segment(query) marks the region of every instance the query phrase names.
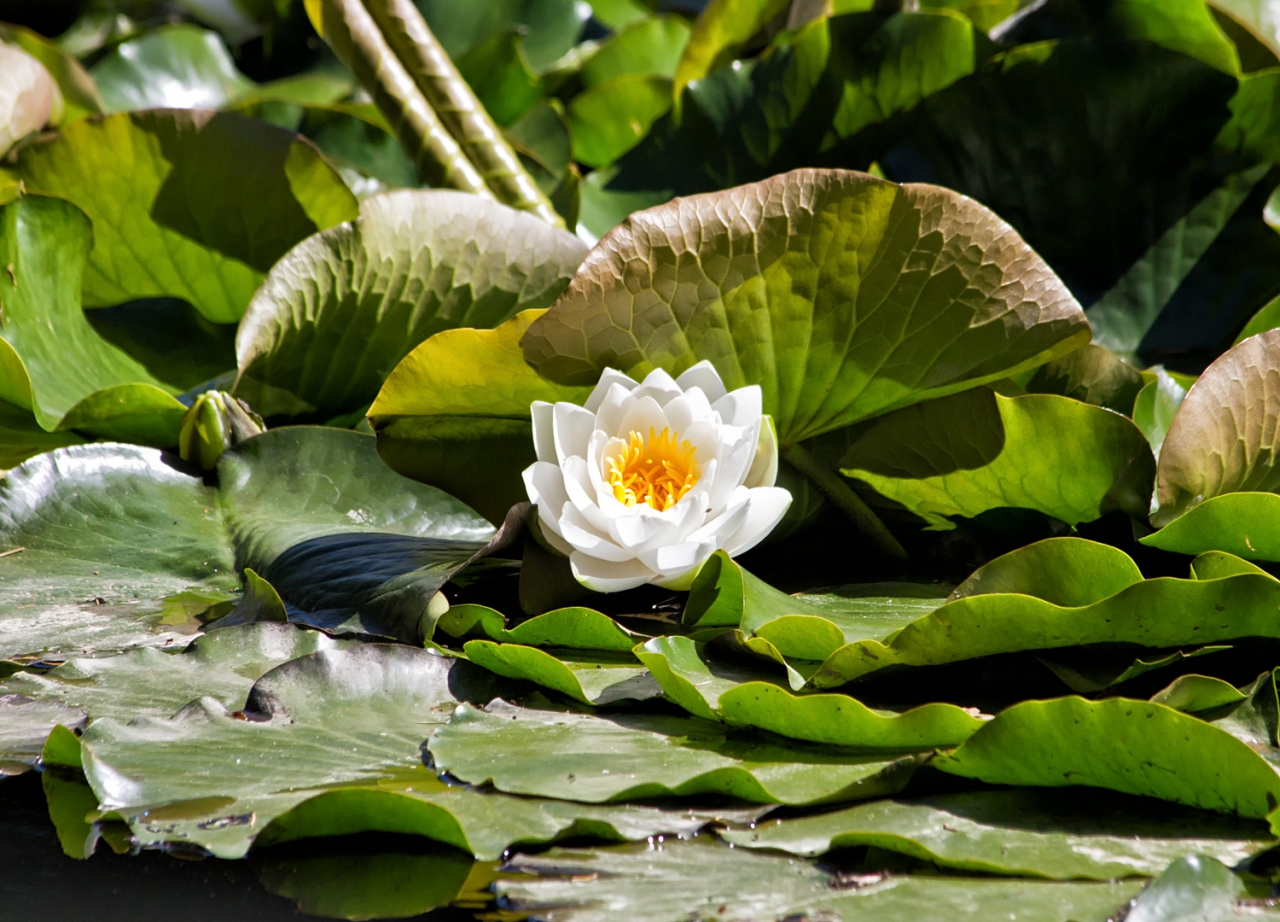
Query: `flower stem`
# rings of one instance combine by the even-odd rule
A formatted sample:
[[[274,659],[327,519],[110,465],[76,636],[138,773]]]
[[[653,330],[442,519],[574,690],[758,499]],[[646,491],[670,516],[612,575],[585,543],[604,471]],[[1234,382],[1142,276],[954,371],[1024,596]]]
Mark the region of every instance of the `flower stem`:
[[[840,476],[820,463],[799,443],[781,447],[781,457],[812,481],[830,501],[843,511],[883,554],[892,558],[904,560],[908,558],[907,552],[880,519]]]

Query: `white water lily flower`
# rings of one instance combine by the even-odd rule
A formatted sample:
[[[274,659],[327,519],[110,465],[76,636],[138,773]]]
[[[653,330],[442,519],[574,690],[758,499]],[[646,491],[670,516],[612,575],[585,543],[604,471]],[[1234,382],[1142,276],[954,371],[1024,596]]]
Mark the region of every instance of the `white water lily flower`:
[[[755,546],[778,524],[791,502],[789,491],[775,486],[778,450],[772,422],[762,414],[762,390],[755,385],[728,392],[712,365],[704,360],[674,379],[665,370],[654,371],[640,384],[618,370],[606,369],[586,404],[533,402],[532,415],[537,461],[522,473],[546,541],[569,557],[575,579],[596,592],[617,592],[650,583],[673,589],[687,589],[703,563],[720,548],[733,557]]]

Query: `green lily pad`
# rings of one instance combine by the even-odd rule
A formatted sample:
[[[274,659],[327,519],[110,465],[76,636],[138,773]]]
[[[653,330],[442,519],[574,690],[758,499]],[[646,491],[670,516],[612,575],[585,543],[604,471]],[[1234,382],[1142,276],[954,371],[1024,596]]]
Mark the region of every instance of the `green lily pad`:
[[[30,410],[15,406],[5,401],[0,401],[0,470],[14,467],[37,454],[59,448],[83,443],[83,439],[74,433],[62,431],[48,432],[39,426]]]
[[[605,40],[583,65],[579,75],[585,87],[594,87],[621,76],[640,74],[672,78],[675,73],[677,65],[690,34],[690,28],[686,20],[678,15],[668,13],[646,17],[619,28]]]
[[[1218,550],[1246,559],[1275,562],[1280,561],[1280,532],[1276,524],[1280,515],[1280,496],[1272,492],[1239,491],[1210,497],[1156,532],[1140,539],[1141,544],[1180,554],[1198,554]]]
[[[330,650],[287,662],[256,681],[242,710],[233,713],[213,698],[198,698],[169,719],[145,717],[126,723],[108,717],[94,722],[82,737],[83,769],[104,811],[112,811],[129,821],[142,845],[180,840],[225,857],[239,857],[272,818],[327,787],[409,774],[432,778],[421,765],[419,746],[432,728],[446,721],[456,704],[451,660],[410,647],[364,644],[345,650]]]
[[[493,530],[462,504],[432,488],[400,478],[378,462],[373,438],[344,430],[302,427],[277,429],[239,445],[222,457],[217,491],[171,456],[134,446],[98,445],[68,448],[33,458],[0,481],[0,551],[17,551],[0,558],[0,657],[59,654],[57,658],[143,645],[171,646],[201,626],[197,617],[241,586],[235,569],[249,567],[260,573],[293,608],[292,616],[330,629],[419,640],[434,627],[427,603],[458,568],[482,550]],[[163,601],[191,589],[220,594],[187,613],[184,600]]]
[[[1152,702],[1165,705],[1189,713],[1202,713],[1237,704],[1245,700],[1248,696],[1229,683],[1213,677],[1190,674],[1179,677],[1168,686],[1151,697]]]
[[[1255,819],[1268,815],[1280,798],[1280,774],[1258,753],[1230,733],[1163,705],[1118,698],[1094,702],[1071,697],[1042,701],[1027,701],[1008,708],[951,754],[934,759],[932,765],[942,771],[997,784],[1058,787],[1081,784],[1152,797]]]
[[[536,647],[471,639],[464,645],[464,652],[470,661],[490,671],[509,678],[530,681],[559,692],[588,705],[602,705],[630,699],[654,697],[659,692],[652,681],[645,681],[648,670],[629,654],[596,652],[584,654],[573,651],[557,651],[553,654]]]
[[[1134,422],[1147,438],[1157,462],[1170,426],[1188,391],[1162,368],[1156,371],[1156,379],[1145,385],[1134,402],[1132,417]]]
[[[672,107],[672,84],[668,78],[641,73],[623,75],[590,87],[570,101],[566,111],[572,138],[574,159],[588,166],[598,168],[607,166],[638,144],[653,124]]]
[[[1076,792],[1014,789],[934,796],[914,800],[886,799],[814,816],[761,822],[750,829],[730,830],[721,836],[736,846],[758,849],[777,849],[801,856],[815,856],[837,848],[865,845],[892,850],[950,868],[1011,876],[1100,880],[1157,875],[1175,859],[1201,853],[1234,865],[1274,845],[1265,824],[1101,792],[1083,798]]]
[[[593,803],[716,793],[755,803],[807,804],[876,797],[902,788],[919,762],[915,757],[869,757],[816,747],[787,746],[728,736],[723,728],[702,720],[651,715],[595,715],[537,710],[513,706],[499,699],[483,709],[462,704],[450,722],[432,737],[427,746],[436,767],[470,784],[492,783],[500,791]]]
[[[524,356],[537,372],[558,381],[592,384],[606,366],[642,376],[657,366],[678,374],[704,358],[711,361],[729,389],[759,383],[783,446],[910,404],[964,390],[1040,364],[1078,347],[1088,334],[1081,310],[1049,270],[1009,227],[975,203],[938,187],[894,185],[853,171],[798,171],[723,192],[693,197],[633,215],[599,243],[556,305],[531,325],[523,340]],[[740,246],[749,246],[756,257],[711,271]],[[904,272],[910,258],[932,267],[928,272]],[[669,289],[659,281],[672,272],[683,284]],[[911,315],[883,305],[913,302]],[[930,321],[911,328],[909,315]],[[874,269],[861,266],[876,252]]]
[[[722,551],[718,551],[704,564],[693,584],[682,615],[682,621],[688,627],[706,628],[719,627],[741,627],[745,630],[753,630],[763,623],[788,614],[804,615],[814,613],[807,603],[779,591],[743,568]]]
[[[1137,897],[1125,918],[1134,922],[1173,922],[1180,919],[1203,919],[1207,922],[1230,922],[1241,915],[1240,898],[1247,894],[1246,883],[1215,857],[1204,855],[1189,855],[1174,861],[1146,890]]]
[[[1156,670],[1172,666],[1180,666],[1190,659],[1232,649],[1229,645],[1211,645],[1186,651],[1178,650],[1163,655],[1157,654],[1135,657],[1122,654],[1113,660],[1092,650],[1064,651],[1054,656],[1042,656],[1038,659],[1074,692],[1088,694],[1108,689]]]
[[[528,500],[520,472],[535,460],[530,406],[534,400],[585,402],[591,388],[559,385],[537,374],[522,358],[519,342],[540,311],[527,310],[493,330],[447,330],[422,343],[393,370],[368,412],[378,438],[379,455],[394,471],[441,488],[472,506],[492,522],[501,522],[512,505]]]
[[[241,708],[255,680],[274,666],[319,651],[341,649],[352,642],[333,639],[324,634],[278,623],[259,623],[218,629],[195,639],[182,653],[170,653],[151,648],[134,649],[119,655],[71,659],[46,674],[18,673],[0,684],[0,694],[17,694],[82,710],[92,720],[108,717],[125,721],[141,716],[168,718],[197,697],[212,697],[229,710]]]
[[[308,414],[326,419],[368,407],[392,369],[423,340],[448,327],[492,328],[524,309],[546,307],[561,293],[586,251],[578,239],[528,214],[457,192],[442,190],[403,190],[367,198],[360,206],[360,217],[311,237],[292,249],[271,271],[247,309],[236,341],[240,373],[235,392],[265,416]],[[346,369],[344,375],[331,374],[334,366]]]
[[[1086,606],[1100,601],[1142,581],[1143,577],[1136,563],[1124,552],[1110,545],[1078,538],[1065,537],[1048,539],[1030,544],[995,559],[977,570],[956,587],[950,598],[955,599],[994,594],[1023,594],[1064,607]]]
[[[83,711],[52,701],[38,701],[19,694],[8,692],[0,695],[0,715],[4,716],[0,724],[0,776],[25,772],[36,760],[54,726],[82,728],[87,720]]]
[[[833,874],[798,858],[726,848],[699,838],[689,842],[671,842],[652,848],[633,846],[608,849],[554,849],[536,856],[520,856],[505,867],[529,875],[496,881],[494,888],[509,908],[533,913],[549,922],[607,922],[623,915],[634,922],[675,922],[696,915],[707,919],[722,916],[729,919],[802,918],[876,919],[880,922],[943,922],[1014,918],[1034,922],[1104,922],[1142,887],[1140,881],[1068,882],[882,873]]]
[[[785,8],[785,0],[713,0],[701,12],[683,50],[675,72],[675,91],[677,96],[691,83],[702,79],[727,61],[767,23]]]
[[[226,47],[216,33],[188,24],[176,24],[158,28],[118,45],[94,65],[90,73],[102,94],[106,113],[158,108],[191,109],[217,109],[253,88],[254,84],[238,71]]]
[[[93,222],[93,246],[83,284],[84,306],[105,306],[145,297],[178,296],[214,322],[237,322],[268,269],[295,244],[311,234],[356,216],[356,201],[338,174],[309,143],[294,134],[236,114],[172,109],[119,114],[69,125],[59,136],[24,150],[15,169],[30,192],[67,198],[85,211]]]
[[[510,644],[521,644],[534,647],[557,647],[578,650],[628,652],[644,637],[625,628],[608,616],[592,609],[573,607],[554,610],[523,621],[508,630],[504,614],[480,604],[453,605],[437,624],[437,629],[450,636],[458,638],[484,638]]]
[[[1241,492],[1274,492],[1280,488],[1280,472],[1274,468],[1275,417],[1280,408],[1269,373],[1280,361],[1280,331],[1268,331],[1246,340],[1227,351],[1202,374],[1181,404],[1164,440],[1157,474],[1156,509],[1151,518],[1154,525],[1165,527],[1206,500],[1226,494]],[[1240,522],[1236,531],[1249,531],[1256,520],[1251,514]],[[1243,557],[1231,547],[1218,547]]]
[[[733,726],[764,729],[792,739],[866,750],[922,750],[960,745],[986,722],[973,712],[950,704],[929,704],[899,712],[870,708],[850,696],[836,694],[794,695],[778,684],[717,664],[704,656],[702,646],[685,637],[659,637],[637,647],[634,654],[646,665],[669,698],[700,718],[721,720]]]
[[[10,267],[6,292],[0,289],[4,325],[0,326],[0,398],[17,407],[28,408],[43,431],[78,429],[166,446],[176,443],[178,421],[186,410],[167,387],[133,359],[98,335],[80,309],[80,276],[92,243],[92,227],[82,211],[66,201],[32,194],[0,208],[0,261]]]
[[[388,780],[377,787],[344,787],[315,795],[270,822],[255,841],[261,847],[299,839],[374,831],[419,835],[450,845],[483,860],[498,859],[510,846],[543,844],[582,835],[609,841],[625,841],[660,835],[691,836],[710,822],[751,822],[763,812],[763,808],[679,809],[619,804],[597,805],[512,796],[447,785],[430,777],[408,784]]]
[[[843,475],[866,482],[880,494],[916,513],[938,531],[956,527],[949,517],[970,517],[996,508],[1032,508],[1076,526],[1118,508],[1139,519],[1147,514],[1155,465],[1145,436],[1131,421],[1113,411],[1056,395],[1038,394],[1009,398],[981,388],[920,404],[883,417],[853,443],[839,465]]]
[[[832,687],[893,665],[934,665],[1006,652],[1058,649],[1096,643],[1125,643],[1165,650],[1187,646],[1213,644],[1250,637],[1280,637],[1280,582],[1263,573],[1239,573],[1214,579],[1178,579],[1165,577],[1142,581],[1084,605],[1065,606],[1024,594],[998,593],[959,597],[880,642],[869,640],[849,644],[833,653],[809,681],[814,688]],[[1063,582],[1076,571],[1086,586],[1091,579],[1087,565],[1078,570],[1061,569],[1056,575]]]

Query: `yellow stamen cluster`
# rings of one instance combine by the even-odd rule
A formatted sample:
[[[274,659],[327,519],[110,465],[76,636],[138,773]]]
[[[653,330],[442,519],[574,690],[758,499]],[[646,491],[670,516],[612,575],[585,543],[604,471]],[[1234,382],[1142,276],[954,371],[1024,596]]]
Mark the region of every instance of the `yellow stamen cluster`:
[[[676,439],[666,427],[658,434],[651,428],[647,441],[635,430],[630,432],[629,444],[613,457],[606,459],[606,475],[616,499],[629,507],[645,504],[659,511],[666,511],[680,501],[698,481],[700,473],[695,457],[697,449],[687,441]]]

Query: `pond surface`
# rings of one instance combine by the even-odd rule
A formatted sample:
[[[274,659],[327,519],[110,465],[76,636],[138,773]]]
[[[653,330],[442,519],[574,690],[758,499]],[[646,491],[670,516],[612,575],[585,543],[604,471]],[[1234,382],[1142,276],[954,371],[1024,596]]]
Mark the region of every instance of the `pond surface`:
[[[60,922],[142,922],[180,918],[184,922],[282,922],[319,916],[361,918],[430,918],[431,922],[470,922],[475,914],[460,908],[429,909],[456,898],[465,885],[487,883],[489,866],[476,866],[469,857],[407,836],[352,837],[302,849],[272,849],[264,857],[238,861],[180,859],[158,852],[119,856],[101,841],[91,859],[81,862],[63,854],[46,806],[38,772],[0,781],[0,917],[17,919],[56,919]]]

